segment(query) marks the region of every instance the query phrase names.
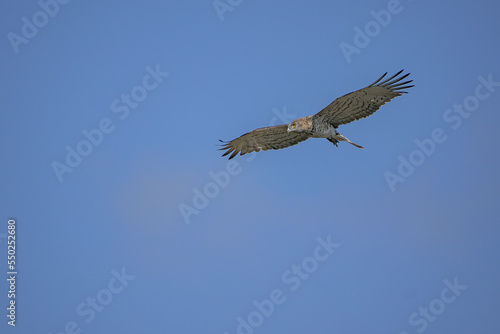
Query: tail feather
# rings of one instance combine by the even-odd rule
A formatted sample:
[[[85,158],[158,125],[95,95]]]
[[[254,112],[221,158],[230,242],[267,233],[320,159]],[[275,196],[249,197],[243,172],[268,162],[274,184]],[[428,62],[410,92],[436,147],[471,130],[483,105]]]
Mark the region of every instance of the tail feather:
[[[351,144],[359,148],[363,149],[365,148],[359,145],[354,143],[344,136],[340,134],[338,134],[337,137],[338,140],[341,140],[346,141]]]

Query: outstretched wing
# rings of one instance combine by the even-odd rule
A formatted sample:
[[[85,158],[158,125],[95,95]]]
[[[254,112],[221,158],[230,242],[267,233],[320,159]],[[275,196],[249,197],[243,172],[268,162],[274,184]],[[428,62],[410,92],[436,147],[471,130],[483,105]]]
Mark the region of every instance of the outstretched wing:
[[[340,125],[349,123],[355,120],[367,117],[376,112],[381,106],[390,101],[395,97],[399,96],[407,92],[401,90],[413,87],[413,85],[409,85],[413,80],[402,82],[410,73],[400,76],[403,70],[389,78],[381,82],[387,73],[386,73],[373,83],[366,87],[338,98],[322,110],[312,117],[317,121],[324,122],[332,124],[336,127]]]
[[[288,125],[284,124],[275,126],[260,128],[247,133],[229,142],[223,142],[223,147],[219,150],[228,150],[221,156],[225,156],[232,153],[229,159],[231,159],[239,153],[242,155],[253,152],[257,152],[263,150],[276,149],[274,150],[285,148],[297,144],[302,141],[306,140],[309,136],[307,134],[295,132],[287,132]]]

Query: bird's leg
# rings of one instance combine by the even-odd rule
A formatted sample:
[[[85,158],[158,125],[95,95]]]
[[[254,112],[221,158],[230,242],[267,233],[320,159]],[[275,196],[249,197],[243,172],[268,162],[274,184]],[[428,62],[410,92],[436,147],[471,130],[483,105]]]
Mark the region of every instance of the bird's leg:
[[[327,140],[334,144],[337,148],[338,146],[338,140],[337,140],[333,138],[327,138]]]

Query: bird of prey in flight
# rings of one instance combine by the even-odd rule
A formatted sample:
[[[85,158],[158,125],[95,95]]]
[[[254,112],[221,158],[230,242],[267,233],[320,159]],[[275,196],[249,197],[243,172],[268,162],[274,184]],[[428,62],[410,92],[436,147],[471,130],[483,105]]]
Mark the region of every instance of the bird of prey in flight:
[[[411,74],[399,75],[404,71],[402,70],[389,78],[381,81],[387,74],[382,75],[379,79],[366,87],[337,98],[317,114],[296,119],[290,123],[256,129],[228,142],[221,141],[223,144],[221,149],[226,151],[222,156],[230,155],[229,159],[234,158],[237,154],[244,155],[248,153],[272,149],[276,150],[295,145],[309,138],[325,138],[337,147],[339,141],[345,141],[359,148],[364,148],[352,142],[337,131],[338,126],[370,116],[377,111],[380,107],[394,98],[408,92],[402,90],[413,87],[413,85],[407,85],[414,80],[400,82]]]

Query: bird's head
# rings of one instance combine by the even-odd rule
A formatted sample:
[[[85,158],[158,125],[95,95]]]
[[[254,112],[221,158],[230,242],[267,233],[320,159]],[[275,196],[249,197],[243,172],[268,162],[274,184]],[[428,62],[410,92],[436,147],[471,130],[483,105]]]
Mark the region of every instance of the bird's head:
[[[308,132],[312,131],[312,120],[311,116],[307,116],[307,117],[300,118],[295,120],[290,123],[289,123],[287,131],[290,132]]]

